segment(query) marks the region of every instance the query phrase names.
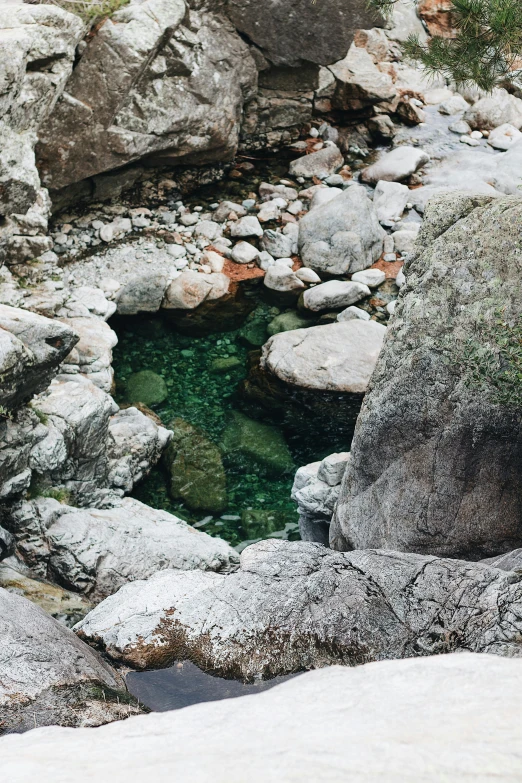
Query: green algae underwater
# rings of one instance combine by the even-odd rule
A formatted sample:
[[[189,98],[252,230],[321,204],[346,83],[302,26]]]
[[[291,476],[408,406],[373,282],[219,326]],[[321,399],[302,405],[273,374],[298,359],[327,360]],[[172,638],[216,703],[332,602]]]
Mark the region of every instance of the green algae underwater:
[[[120,405],[143,403],[159,416],[164,426],[174,430],[174,438],[159,465],[134,488],[133,496],[150,506],[169,511],[211,535],[220,536],[239,549],[249,542],[269,537],[298,540],[298,513],[290,495],[295,471],[300,465],[320,459],[346,443],[321,443],[302,432],[290,431],[268,417],[266,409],[244,399],[239,390],[247,375],[251,353],[268,339],[267,325],[283,311],[258,299],[253,309],[239,328],[197,336],[183,333],[161,315],[118,317],[110,321],[120,340],[114,351],[116,398]]]

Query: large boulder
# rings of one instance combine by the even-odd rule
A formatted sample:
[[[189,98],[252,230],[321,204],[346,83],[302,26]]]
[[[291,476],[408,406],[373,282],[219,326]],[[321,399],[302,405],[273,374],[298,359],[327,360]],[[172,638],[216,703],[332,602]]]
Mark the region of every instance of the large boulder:
[[[165,666],[175,660],[186,659],[222,675],[246,678],[267,677],[339,663],[351,665],[387,658],[399,658],[463,650],[522,657],[521,623],[518,608],[522,593],[521,576],[484,565],[411,554],[380,551],[332,552],[320,544],[301,542],[290,543],[271,539],[249,546],[241,555],[241,570],[226,576],[196,571],[181,573],[163,571],[145,582],[134,581],[96,607],[75,628],[80,637],[118,661],[139,668]]]
[[[312,210],[299,221],[299,251],[304,265],[317,271],[335,275],[341,275],[355,272],[367,268],[377,261],[381,254],[384,235],[384,231],[379,224],[374,208],[364,189],[357,185],[353,185],[327,203]]]
[[[386,332],[386,327],[373,321],[352,320],[345,322],[329,324],[279,333],[270,338],[263,348],[261,366],[289,385],[310,389],[327,390],[364,394],[377,361]]]
[[[492,130],[507,123],[519,130],[522,126],[522,100],[510,94],[505,89],[495,89],[491,94],[479,99],[463,114],[463,118],[473,129]]]
[[[5,410],[10,410],[29,400],[34,394],[43,391],[57,372],[59,366],[79,339],[75,331],[67,325],[24,310],[0,304],[0,404]]]
[[[522,267],[519,226],[522,219],[522,200],[517,197],[494,198],[459,193],[436,197],[428,203],[425,222],[419,234],[417,255],[406,266],[406,284],[401,290],[401,296],[357,424],[352,450],[331,532],[331,545],[336,549],[378,547],[476,559],[512,550],[522,543],[522,422],[520,416],[520,323],[522,307]]]
[[[225,541],[197,531],[182,520],[164,511],[153,509],[131,498],[124,498],[118,506],[106,509],[80,509],[62,504],[51,498],[41,498],[35,501],[25,502],[11,516],[9,526],[16,539],[18,553],[37,575],[59,583],[84,594],[94,601],[98,601],[116,592],[122,585],[137,579],[145,579],[163,569],[185,570],[194,569],[219,571],[228,569],[237,562],[237,554]]]
[[[348,5],[342,0],[324,0],[320,5],[304,0],[277,0],[266,7],[253,0],[226,0],[226,10],[237,29],[256,45],[269,60],[276,65],[299,66],[303,61],[324,65],[338,61],[345,56],[355,31],[361,28],[372,27],[380,18],[369,11],[365,0],[353,0]]]
[[[41,726],[53,725],[72,726],[96,726],[140,712],[128,704],[128,697],[120,677],[91,649],[77,638],[75,634],[47,614],[39,606],[0,587],[0,733],[12,731],[19,732]]]
[[[382,102],[392,100],[397,93],[390,75],[379,70],[372,57],[366,49],[352,44],[346,57],[342,60],[329,67],[329,71],[334,75],[335,83],[331,100],[333,108],[342,111],[358,111]]]
[[[66,85],[65,90],[48,121],[41,127],[37,154],[42,180],[47,187],[58,189],[100,173],[146,157],[160,164],[219,161],[231,158],[236,150],[243,101],[255,92],[257,71],[247,46],[226,19],[207,12],[190,10],[184,0],[132,0],[130,4],[117,11],[95,31]]]
[[[408,778],[426,783],[439,783],[446,778],[484,783],[493,779],[515,780],[522,775],[522,766],[518,750],[522,735],[519,719],[519,693],[522,686],[521,662],[492,656],[464,654],[399,661],[385,661],[352,668],[336,666],[301,675],[264,693],[152,715],[88,731],[56,729],[31,732],[24,737],[8,736],[1,741],[3,771],[10,783],[26,783],[37,772],[39,783],[57,783],[57,769],[63,780],[88,783],[96,779],[136,781],[147,778],[163,783],[170,779],[226,783],[244,779],[247,766],[249,782],[309,780],[331,783],[351,779],[363,783],[404,781]]]

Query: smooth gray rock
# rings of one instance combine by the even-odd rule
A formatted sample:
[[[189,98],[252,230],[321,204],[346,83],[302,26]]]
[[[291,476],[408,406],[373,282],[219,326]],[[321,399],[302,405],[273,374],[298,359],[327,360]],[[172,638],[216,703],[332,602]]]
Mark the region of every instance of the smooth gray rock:
[[[364,0],[353,0],[348,5],[342,0],[323,0],[322,6],[302,0],[281,0],[271,3],[269,7],[263,6],[253,0],[226,0],[225,8],[236,28],[258,47],[271,62],[277,65],[299,66],[304,61],[325,65],[335,62],[345,56],[355,31],[360,28],[369,28],[380,22],[378,15],[370,12]]]
[[[257,217],[249,215],[241,218],[237,221],[233,222],[230,233],[232,237],[237,238],[262,237],[263,233],[263,229]]]
[[[379,224],[374,208],[364,189],[357,185],[353,185],[334,199],[311,211],[300,220],[298,246],[304,265],[318,272],[324,272],[334,275],[340,275],[355,272],[370,266],[378,260],[382,251],[382,244],[385,233]]]
[[[140,711],[125,704],[126,696],[124,685],[118,674],[72,632],[25,598],[0,588],[0,701],[1,731],[24,731],[40,726],[54,725],[71,726],[95,726],[125,717]],[[116,700],[119,694],[122,704]]]
[[[432,655],[460,650],[494,653],[511,657],[522,657],[521,622],[518,609],[522,594],[522,576],[483,565],[413,554],[370,550],[338,553],[314,543],[267,540],[244,549],[239,572],[223,575],[195,571],[182,573],[163,571],[145,582],[133,582],[100,604],[74,627],[79,636],[117,661],[140,668],[169,665],[172,660],[187,659],[223,675],[245,677],[270,676],[339,663],[351,665],[387,658]]]
[[[341,322],[356,319],[365,320],[367,321],[371,319],[370,313],[362,309],[355,306],[350,306],[337,315],[337,321]]]
[[[261,244],[265,252],[269,253],[274,259],[287,258],[291,257],[293,250],[293,242],[292,237],[285,234],[279,231],[271,229],[268,229],[264,231],[261,241]]]
[[[522,775],[520,756],[519,693],[522,685],[521,662],[490,655],[463,654],[380,662],[352,668],[336,666],[305,673],[264,693],[189,707],[179,711],[156,713],[88,731],[55,729],[8,736],[1,741],[3,770],[10,783],[27,783],[37,768],[39,783],[57,783],[57,768],[64,779],[82,783],[104,778],[133,782],[150,777],[157,783],[170,783],[171,779],[204,783],[226,783],[243,778],[246,765],[250,783],[312,780],[316,783],[338,783],[351,778],[359,783],[405,783],[405,769],[411,780],[439,783],[449,775],[455,780],[488,783],[496,778],[511,783]]]
[[[279,333],[271,337],[263,347],[261,361],[261,367],[276,375],[279,379],[293,386],[312,389],[341,391],[361,394],[365,392],[382,346],[387,328],[373,321],[352,320],[344,323],[336,323]]]
[[[58,370],[59,365],[78,341],[78,334],[67,325],[18,308],[0,304],[0,405],[10,410],[29,400],[33,395],[45,389]]]
[[[309,179],[316,177],[320,179],[325,179],[332,174],[334,174],[344,165],[344,159],[338,147],[331,142],[327,142],[323,149],[297,159],[291,162],[289,169],[290,175],[296,177],[303,177]]]
[[[370,290],[367,285],[357,282],[332,280],[327,282],[317,285],[305,292],[303,296],[303,304],[306,308],[315,312],[319,312],[323,310],[333,310],[346,307],[370,295]]]
[[[52,581],[56,581],[88,596],[91,600],[98,601],[114,593],[127,582],[147,578],[158,571],[166,569],[183,570],[195,569],[219,571],[226,570],[238,562],[237,553],[224,541],[195,530],[184,521],[164,511],[153,509],[131,498],[124,498],[116,507],[105,509],[80,509],[61,504],[54,499],[42,499],[23,503],[21,507],[13,513],[10,528],[17,541],[17,550],[35,574]]]
[[[417,255],[406,266],[406,284],[401,292],[401,306],[395,314],[357,424],[351,454],[331,532],[331,544],[335,549],[377,547],[478,559],[512,550],[522,543],[522,486],[519,479],[522,462],[522,437],[515,357],[509,365],[509,351],[517,351],[516,324],[520,322],[522,301],[519,224],[522,219],[522,199],[515,197],[495,198],[456,193],[435,197],[428,203],[425,221],[419,234]]]
[[[160,165],[170,165],[174,162],[198,163],[227,160],[233,157],[238,143],[240,117],[244,101],[254,95],[257,82],[257,70],[247,45],[228,22],[208,9],[194,10],[182,0],[134,0],[110,16],[94,33],[66,85],[65,90],[50,117],[40,130],[37,154],[42,180],[47,187],[57,189],[146,157]]]
[[[381,180],[399,182],[407,179],[423,165],[430,160],[429,155],[419,148],[407,146],[398,146],[390,152],[382,154],[376,162],[361,171],[361,180],[366,183],[371,184],[376,184]]]
[[[384,282],[386,278],[385,272],[380,269],[368,269],[352,274],[352,281],[363,285],[371,289],[379,287]]]

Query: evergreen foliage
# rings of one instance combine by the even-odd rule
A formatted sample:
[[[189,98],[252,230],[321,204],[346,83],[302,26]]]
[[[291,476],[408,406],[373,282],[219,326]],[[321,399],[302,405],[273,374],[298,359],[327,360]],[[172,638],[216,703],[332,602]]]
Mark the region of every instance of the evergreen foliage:
[[[517,67],[522,57],[522,0],[452,0],[452,15],[456,36],[452,38],[433,37],[426,46],[421,45],[418,39],[413,36],[406,42],[405,51],[407,55],[422,62],[428,71],[435,75],[441,75],[452,80],[459,86],[474,84],[487,91],[504,83],[509,75],[512,80],[522,73]],[[370,6],[377,9],[386,15],[390,13],[396,0],[369,0]]]

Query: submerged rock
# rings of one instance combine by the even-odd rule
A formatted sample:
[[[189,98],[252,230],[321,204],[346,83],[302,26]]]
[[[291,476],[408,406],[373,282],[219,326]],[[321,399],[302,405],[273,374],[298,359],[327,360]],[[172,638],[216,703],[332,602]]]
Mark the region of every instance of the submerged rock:
[[[126,396],[128,401],[132,403],[142,403],[146,405],[158,404],[164,401],[168,395],[168,391],[165,381],[161,376],[154,372],[149,370],[143,370],[129,376],[126,385]]]
[[[435,197],[428,203],[425,222],[419,234],[417,255],[406,265],[406,284],[401,293],[401,304],[395,313],[358,422],[347,469],[331,532],[331,545],[337,549],[374,547],[480,559],[514,549],[522,543],[522,486],[519,478],[522,465],[521,401],[518,375],[522,297],[519,225],[522,219],[522,199],[515,197],[494,198],[457,193]]]
[[[189,659],[208,670],[224,675],[245,678],[266,677],[339,663],[353,665],[377,660],[469,650],[522,658],[521,621],[517,610],[522,594],[521,576],[483,565],[419,555],[380,551],[333,552],[318,544],[269,540],[248,547],[241,555],[241,570],[228,576],[200,572],[178,573],[164,571],[145,582],[130,583],[93,610],[75,629],[81,638],[105,651],[113,659],[138,668],[165,666],[175,660]]]
[[[0,588],[0,732],[21,732],[41,726],[55,725],[70,726],[96,726],[141,712],[138,708],[129,704],[130,700],[120,677],[94,652],[73,633],[44,612],[41,608],[26,599]]]
[[[234,410],[222,437],[222,444],[225,454],[232,458],[242,457],[257,463],[259,467],[276,476],[286,473],[291,472],[294,467],[293,460],[282,434],[274,427],[252,419]]]
[[[219,449],[199,429],[179,417],[170,422],[169,427],[173,433],[171,441],[164,455],[163,460],[170,477],[169,490],[173,499],[183,501],[192,511],[206,511],[213,514],[222,512],[227,506],[226,477]]]

